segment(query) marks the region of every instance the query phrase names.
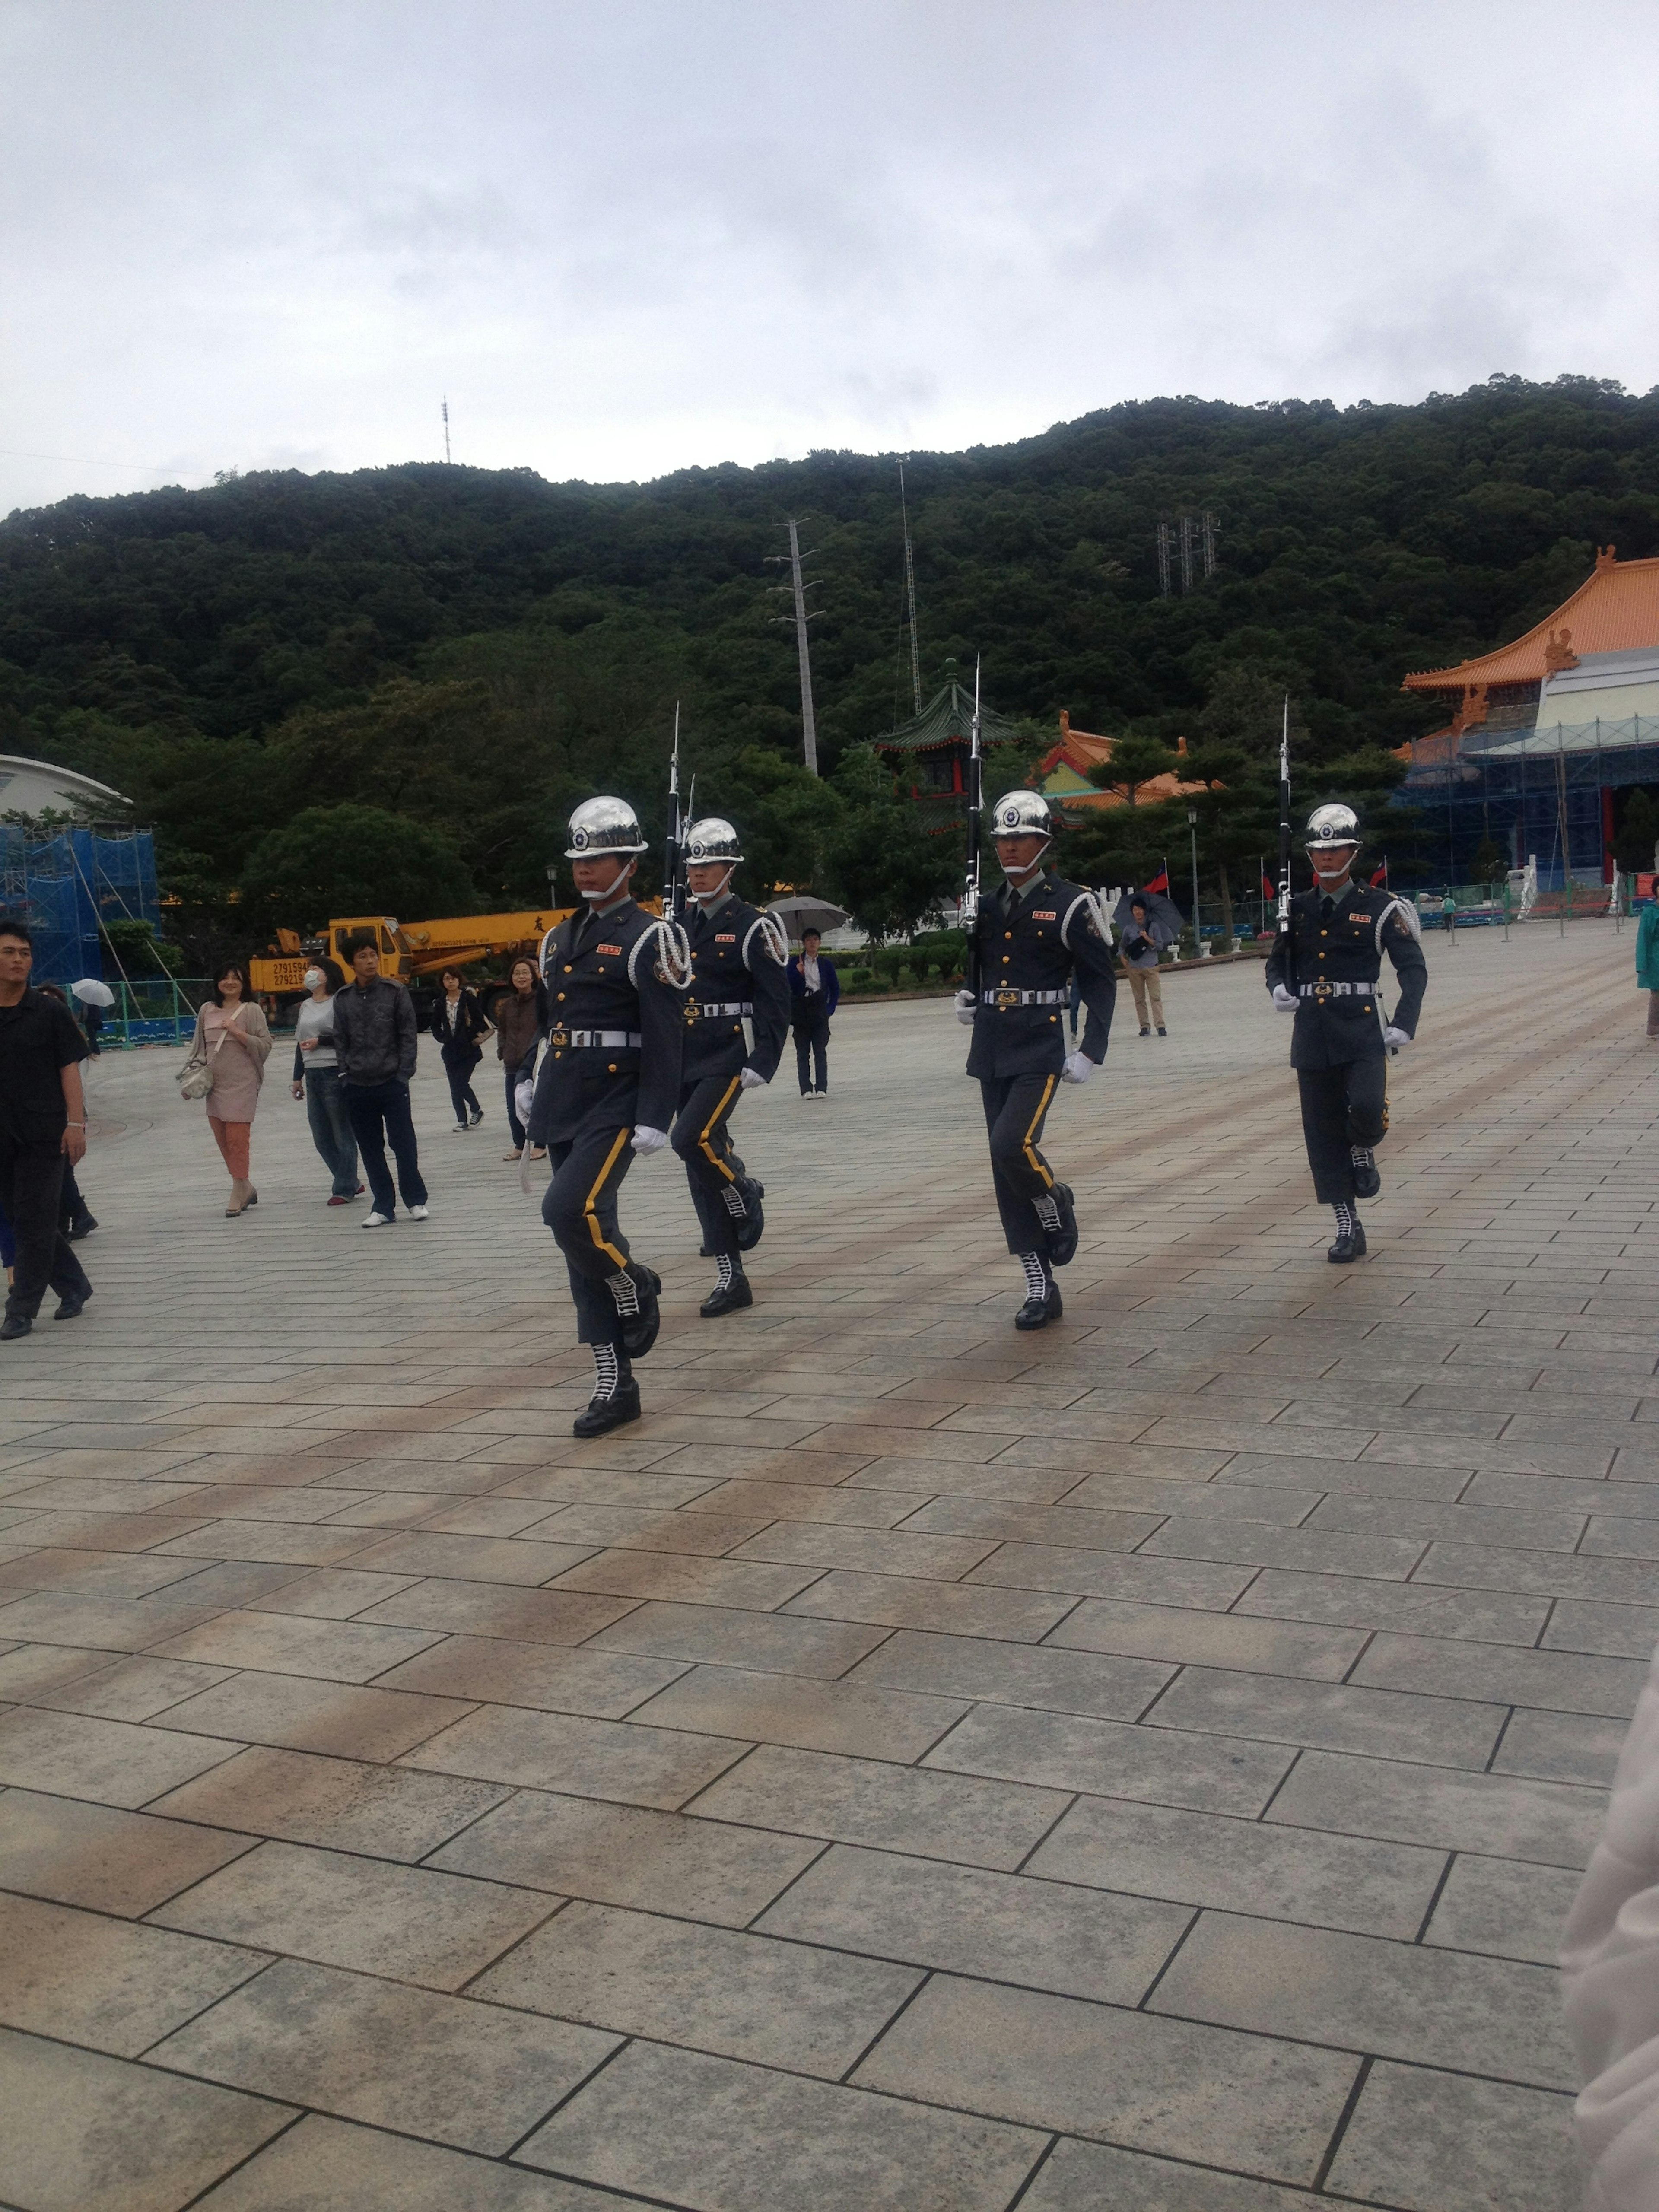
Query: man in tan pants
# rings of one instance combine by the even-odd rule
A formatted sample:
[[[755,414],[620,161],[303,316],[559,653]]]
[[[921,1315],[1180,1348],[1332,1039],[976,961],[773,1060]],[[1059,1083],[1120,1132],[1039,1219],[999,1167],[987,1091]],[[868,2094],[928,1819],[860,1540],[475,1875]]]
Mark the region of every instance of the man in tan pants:
[[[1139,899],[1132,901],[1128,920],[1123,929],[1121,947],[1133,997],[1140,1036],[1150,1035],[1152,1023],[1155,1023],[1159,1036],[1166,1036],[1161,993],[1161,980],[1158,972],[1158,950],[1152,935],[1146,908]]]

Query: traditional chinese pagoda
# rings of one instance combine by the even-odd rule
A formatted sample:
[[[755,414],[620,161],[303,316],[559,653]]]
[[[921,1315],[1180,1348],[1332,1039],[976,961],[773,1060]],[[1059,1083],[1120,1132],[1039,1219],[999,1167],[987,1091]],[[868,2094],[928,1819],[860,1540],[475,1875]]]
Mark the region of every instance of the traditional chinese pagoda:
[[[1061,709],[1059,719],[1059,742],[1039,761],[1032,779],[1036,787],[1068,812],[1078,809],[1108,809],[1129,803],[1125,789],[1097,786],[1091,780],[1091,772],[1109,765],[1113,757],[1114,738],[1074,729],[1067,710]],[[1176,772],[1166,772],[1136,786],[1133,803],[1144,805],[1207,789],[1204,783],[1182,781]],[[1185,757],[1188,743],[1182,736],[1174,747],[1178,757]]]
[[[965,797],[973,716],[973,690],[961,680],[957,661],[946,659],[945,684],[918,714],[885,736],[872,740],[874,749],[891,763],[902,786],[921,805],[927,828],[939,830],[965,824]],[[986,705],[981,697],[981,750],[1017,740],[1016,725]]]

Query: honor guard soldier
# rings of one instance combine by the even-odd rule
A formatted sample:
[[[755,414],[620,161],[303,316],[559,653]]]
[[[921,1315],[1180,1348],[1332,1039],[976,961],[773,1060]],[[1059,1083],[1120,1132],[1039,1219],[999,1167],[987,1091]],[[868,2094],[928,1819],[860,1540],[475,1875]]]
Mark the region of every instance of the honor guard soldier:
[[[998,1206],[1009,1250],[1025,1267],[1027,1297],[1014,1322],[1019,1330],[1035,1330],[1060,1318],[1064,1308],[1053,1272],[1075,1255],[1078,1231],[1071,1190],[1057,1182],[1040,1148],[1043,1124],[1059,1082],[1084,1083],[1105,1056],[1116,990],[1109,925],[1091,893],[1051,872],[1046,858],[1054,830],[1046,800],[1024,788],[1000,799],[993,811],[992,837],[1006,883],[981,904],[968,966],[979,985],[957,994],[957,1018],[974,1030],[966,1072],[981,1081]],[[1080,1047],[1067,1054],[1064,1016],[1074,975],[1087,1014]]]
[[[542,1212],[567,1261],[580,1340],[592,1346],[597,1370],[593,1399],[573,1425],[576,1437],[594,1437],[640,1417],[640,1393],[629,1363],[649,1351],[659,1328],[659,1277],[632,1257],[618,1223],[618,1192],[633,1157],[660,1151],[679,1096],[688,963],[679,929],[641,911],[629,888],[645,842],[632,807],[613,797],[596,797],[571,816],[567,854],[584,908],[558,923],[544,941],[541,961],[550,1012],[547,1045],[527,1121],[532,1144],[547,1146],[554,1170]]]
[[[1291,1062],[1297,1073],[1305,1141],[1317,1199],[1333,1207],[1337,1231],[1327,1257],[1344,1265],[1364,1255],[1367,1243],[1354,1203],[1381,1190],[1374,1149],[1387,1130],[1387,1057],[1413,1038],[1428,975],[1412,908],[1382,890],[1355,884],[1351,872],[1361,842],[1357,816],[1345,805],[1319,806],[1309,818],[1305,844],[1316,877],[1313,888],[1291,900],[1289,931],[1282,931],[1267,961],[1266,980],[1276,1007],[1295,1014]],[[1401,991],[1392,1018],[1383,1013],[1379,976],[1384,951],[1394,964]]]
[[[727,820],[710,816],[692,823],[685,834],[684,850],[691,903],[685,921],[693,975],[684,1006],[684,1060],[672,1144],[683,1163],[703,1232],[703,1251],[717,1261],[717,1285],[699,1310],[703,1317],[716,1317],[751,1306],[754,1297],[743,1267],[743,1255],[758,1242],[763,1228],[763,1186],[749,1176],[732,1147],[729,1121],[743,1091],[767,1085],[775,1072],[788,1030],[787,943],[777,922],[732,893],[731,877],[743,856],[737,831]],[[747,1049],[744,1018],[753,1021],[754,1049]]]

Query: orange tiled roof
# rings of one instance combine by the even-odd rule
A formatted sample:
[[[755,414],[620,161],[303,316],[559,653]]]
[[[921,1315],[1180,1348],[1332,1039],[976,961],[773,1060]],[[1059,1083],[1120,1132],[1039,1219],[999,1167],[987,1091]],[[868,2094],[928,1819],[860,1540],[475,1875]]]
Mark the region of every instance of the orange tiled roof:
[[[1491,653],[1444,669],[1407,674],[1401,688],[1424,691],[1463,690],[1482,685],[1538,683],[1554,670],[1576,665],[1580,655],[1659,645],[1659,557],[1617,563],[1613,546],[1600,550],[1592,574],[1553,614],[1518,639]]]
[[[1073,729],[1067,710],[1061,710],[1060,718],[1060,740],[1037,764],[1034,779],[1038,787],[1061,765],[1086,781],[1091,769],[1111,761],[1114,739]],[[1207,788],[1203,783],[1182,781],[1174,773],[1164,773],[1137,786],[1136,804],[1149,804]],[[1123,792],[1098,787],[1085,793],[1067,792],[1059,795],[1063,805],[1069,807],[1111,807],[1128,803]],[[1185,738],[1177,740],[1176,752],[1185,754]]]

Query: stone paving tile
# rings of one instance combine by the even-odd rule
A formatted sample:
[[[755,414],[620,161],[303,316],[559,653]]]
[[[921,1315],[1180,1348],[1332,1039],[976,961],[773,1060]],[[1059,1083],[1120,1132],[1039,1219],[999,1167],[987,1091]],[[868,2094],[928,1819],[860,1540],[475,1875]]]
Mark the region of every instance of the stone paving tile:
[[[179,2072],[490,2156],[501,2156],[617,2047],[617,2039],[585,2027],[284,1959],[155,2046],[149,2062]]]
[[[1554,1607],[1542,1637],[1542,1648],[1646,1661],[1659,1643],[1659,1606],[1618,1605],[1562,1599]]]
[[[905,2011],[852,2077],[858,2084],[1068,2133],[1104,2135],[1131,2148],[1183,2153],[1293,2183],[1313,2180],[1358,2071],[1358,2060],[1346,2054],[1065,1998],[940,1976]]]
[[[1060,2140],[1020,2203],[1022,2212],[1312,2212],[1320,2200],[1304,2193],[1162,2159],[1067,2138]]]
[[[1382,1631],[1397,1629],[1413,1633],[1532,1645],[1550,1616],[1549,1599],[1484,1590],[1448,1589],[1416,1583],[1402,1585],[1334,1576],[1269,1571],[1258,1575],[1237,1603],[1240,1613]]]
[[[93,1596],[53,1591],[15,1597],[0,1607],[0,1634],[9,1638],[123,1651],[138,1651],[155,1647],[210,1618],[218,1608],[198,1602],[164,1596],[147,1599]]]
[[[842,2077],[921,1983],[919,1971],[823,1948],[578,1901],[566,1907],[471,1986],[483,1999],[830,2079]]]
[[[1269,1820],[1311,1828],[1536,1860],[1547,1864],[1582,1869],[1588,1860],[1605,1812],[1605,1793],[1595,1790],[1316,1752],[1304,1753],[1267,1813]]]
[[[175,2212],[290,2123],[291,2108],[0,2028],[0,2172],[8,2197],[31,2212]]]
[[[1255,1743],[1169,1728],[1146,1729],[1079,1716],[981,1705],[927,1756],[927,1767],[990,1776],[1053,1788],[1247,1814],[1260,1814],[1289,1769],[1294,1753],[1283,1744]]]
[[[520,2160],[699,2212],[1003,2212],[1046,2145],[1041,2133],[714,2057],[635,2043],[519,2149]]]
[[[643,1907],[726,1926],[746,1927],[819,1856],[820,1842],[704,1819],[687,1820],[660,1812],[522,1790],[428,1860],[434,1867],[605,1904]]]
[[[55,1688],[81,1680],[113,1664],[117,1655],[107,1650],[53,1644],[21,1643],[7,1645],[0,1653],[0,1699],[33,1705]]]
[[[1580,1882],[1575,1870],[1461,1854],[1456,1857],[1423,1939],[1427,1943],[1553,1966],[1559,1958],[1565,1921]]]
[[[1548,1780],[1582,1783],[1603,1789],[1611,1785],[1618,1756],[1627,1731],[1625,1721],[1553,1711],[1534,1711],[1514,1709],[1492,1763],[1492,1772],[1529,1776]]]
[[[618,2198],[475,2155],[313,2114],[284,2134],[200,2200],[206,2212],[319,2212],[349,2205],[353,2212],[615,2212]]]
[[[371,1608],[359,1619],[370,1623],[386,1623],[410,1629],[465,1633],[522,1642],[575,1645],[635,1609],[629,1601],[556,1589],[526,1589],[435,1578],[419,1582]]]
[[[169,1729],[314,1752],[392,1760],[463,1716],[468,1706],[458,1699],[271,1674],[249,1673],[235,1676],[169,1709],[165,1720]]]
[[[152,1726],[140,1726],[84,1716],[16,1709],[0,1715],[0,1784],[133,1809],[226,1759],[238,1747]]]
[[[1070,1809],[1026,1863],[1025,1873],[1043,1878],[1367,1934],[1413,1939],[1433,1902],[1447,1863],[1443,1851],[1272,1826],[1237,1817],[1084,1796]]]
[[[1580,2199],[1582,2175],[1570,2124],[1571,2100],[1568,2097],[1416,2066],[1379,2064],[1371,2069],[1328,2179],[1328,2189],[1346,2197],[1386,2203],[1410,2212],[1559,2212]]]
[[[406,1862],[419,1861],[501,1802],[508,1793],[501,1787],[348,1760],[264,1747],[249,1749],[156,1803],[153,1809],[173,1817],[240,1832]]]
[[[1072,1596],[1093,1595],[1148,1603],[1226,1609],[1253,1581],[1249,1568],[1222,1564],[1065,1549],[1055,1547],[1006,1543],[970,1577],[969,1585],[994,1584],[1017,1589],[1057,1589]]]
[[[0,1888],[125,1918],[139,1917],[252,1847],[253,1838],[58,1796],[15,1788],[0,1790]]]
[[[1504,1723],[1502,1711],[1449,1694],[1429,1696],[1188,1666],[1166,1691],[1149,1717],[1157,1725],[1363,1753],[1370,1756],[1423,1759],[1433,1765],[1485,1770]]]
[[[1583,1714],[1601,1714],[1628,1720],[1646,1674],[1646,1665],[1633,1660],[1583,1656],[1566,1652],[1528,1651],[1426,1637],[1383,1634],[1373,1638],[1353,1675],[1353,1681],[1410,1692],[1423,1691],[1441,1698],[1485,1698],[1498,1703]]]
[[[836,1844],[755,1923],[763,1930],[855,1953],[1132,2006],[1139,2000],[1192,1920],[1188,1910],[1043,1881]]]
[[[881,1626],[752,1612],[716,1606],[661,1601],[644,1604],[591,1640],[590,1650],[625,1651],[686,1662],[706,1662],[776,1673],[827,1678],[840,1676],[886,1638]]]
[[[185,1698],[228,1678],[229,1669],[139,1656],[117,1660],[63,1684],[35,1692],[26,1701],[52,1710],[82,1713],[100,1717],[140,1722],[161,1717]]]
[[[1103,1718],[1133,1720],[1145,1711],[1174,1674],[1173,1666],[1044,1646],[1032,1649],[987,1639],[902,1631],[885,1639],[844,1678],[852,1683],[874,1683],[895,1689],[931,1692],[945,1696],[1089,1714]]]
[[[1123,1601],[1090,1600],[1074,1612],[1053,1635],[1054,1644],[1153,1659],[1280,1675],[1302,1675],[1333,1681],[1341,1681],[1366,1646],[1365,1634],[1172,1607],[1146,1606]]]
[[[156,1924],[447,1990],[457,1990],[544,1918],[553,1905],[546,1895],[432,1870],[269,1841],[150,1916]]]
[[[684,1664],[604,1651],[577,1650],[457,1634],[378,1677],[380,1686],[613,1719],[621,1718],[686,1672]]]
[[[228,1612],[161,1646],[162,1656],[276,1673],[362,1684],[435,1641],[435,1636],[395,1628],[279,1614]]]
[[[0,1954],[6,1961],[0,1984],[0,2021],[8,2027],[86,2045],[116,2056],[137,2057],[151,2044],[261,1970],[267,1961],[262,1954],[49,1902],[0,1895]]]
[[[911,1762],[921,1756],[969,1708],[960,1701],[848,1682],[823,1683],[721,1666],[697,1667],[631,1716],[640,1722],[800,1747]]]
[[[404,1763],[430,1771],[566,1791],[667,1809],[678,1808],[733,1764],[749,1747],[745,1742],[672,1729],[499,1706],[484,1706],[407,1754]]]

